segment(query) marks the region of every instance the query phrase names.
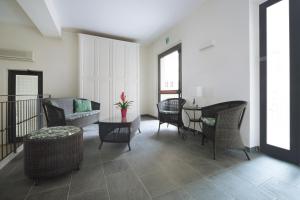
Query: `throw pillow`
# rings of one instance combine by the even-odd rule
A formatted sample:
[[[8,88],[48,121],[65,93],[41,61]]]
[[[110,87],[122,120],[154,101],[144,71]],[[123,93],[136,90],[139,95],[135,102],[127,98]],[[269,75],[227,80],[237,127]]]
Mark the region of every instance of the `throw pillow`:
[[[74,99],[74,111],[77,112],[88,112],[92,110],[91,101],[87,100],[79,99]]]

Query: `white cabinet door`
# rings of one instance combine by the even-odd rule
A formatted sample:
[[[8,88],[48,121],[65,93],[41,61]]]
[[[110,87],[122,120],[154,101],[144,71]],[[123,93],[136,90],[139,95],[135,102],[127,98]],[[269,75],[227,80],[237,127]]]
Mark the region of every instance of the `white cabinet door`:
[[[96,40],[95,53],[96,51],[95,61],[96,71],[95,75],[97,76],[96,83],[96,92],[95,90],[96,97],[96,101],[101,103],[101,112],[100,119],[105,119],[110,117],[111,113],[112,102],[110,88],[112,87],[111,82],[110,57],[111,41],[110,39],[102,38],[97,38]]]
[[[85,98],[92,100],[95,100],[95,90],[96,92],[95,84],[96,86],[95,80],[96,80],[94,75],[96,71],[95,62],[95,38],[93,37],[87,37],[84,35],[79,35],[80,55],[80,97]]]
[[[113,45],[112,50],[113,51],[112,56],[112,71],[113,81],[112,94],[113,104],[119,101],[120,101],[120,94],[124,91],[125,79],[125,47],[126,47],[124,42],[117,41],[113,41]],[[112,116],[119,116],[120,114],[120,109],[115,106],[113,106],[112,111]]]
[[[121,41],[82,34],[79,35],[80,76],[80,97],[96,101],[101,103],[101,112],[100,119],[117,116],[120,116],[120,109],[113,105],[120,100],[120,95],[123,90],[126,94],[128,99],[134,101],[131,107],[129,108],[128,113],[139,114],[139,46],[138,44]]]
[[[125,91],[128,97],[128,99],[134,101],[128,110],[128,113],[137,114],[139,114],[139,57],[139,47],[137,44],[127,43],[125,53]]]

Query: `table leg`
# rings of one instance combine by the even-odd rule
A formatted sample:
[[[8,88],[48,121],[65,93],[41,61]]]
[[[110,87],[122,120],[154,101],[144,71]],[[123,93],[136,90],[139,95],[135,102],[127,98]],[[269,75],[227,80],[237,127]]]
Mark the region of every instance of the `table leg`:
[[[200,132],[200,133],[204,133],[203,132],[201,121],[199,121],[199,126],[201,131]]]
[[[128,145],[129,151],[131,151],[130,141],[129,140]]]
[[[195,137],[196,127],[196,122],[194,121],[194,128],[193,134]],[[195,113],[196,111],[194,109],[194,120],[196,119],[196,114]]]
[[[130,142],[131,138],[131,129],[129,126],[128,131],[128,146],[130,152],[131,150]]]
[[[101,150],[103,143],[103,141],[101,141],[99,146],[98,149]]]

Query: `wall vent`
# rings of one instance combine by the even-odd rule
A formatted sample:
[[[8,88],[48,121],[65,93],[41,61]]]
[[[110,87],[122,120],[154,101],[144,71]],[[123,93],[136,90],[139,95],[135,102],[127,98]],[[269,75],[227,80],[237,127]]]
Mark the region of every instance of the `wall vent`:
[[[33,62],[34,60],[34,56],[32,51],[24,51],[8,49],[0,49],[0,59],[7,59],[11,60],[24,61]]]

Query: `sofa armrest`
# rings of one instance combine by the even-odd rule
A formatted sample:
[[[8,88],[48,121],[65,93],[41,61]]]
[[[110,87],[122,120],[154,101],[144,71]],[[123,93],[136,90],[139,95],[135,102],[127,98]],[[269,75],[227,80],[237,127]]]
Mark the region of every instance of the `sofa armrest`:
[[[47,122],[47,126],[49,127],[56,126],[64,126],[66,125],[64,109],[54,106],[49,103],[43,103],[43,106]]]
[[[91,101],[92,109],[93,110],[100,110],[100,103],[93,101]]]

